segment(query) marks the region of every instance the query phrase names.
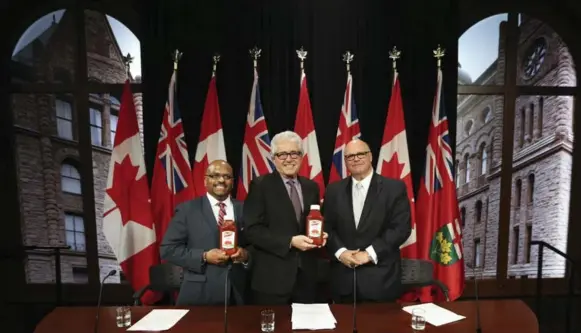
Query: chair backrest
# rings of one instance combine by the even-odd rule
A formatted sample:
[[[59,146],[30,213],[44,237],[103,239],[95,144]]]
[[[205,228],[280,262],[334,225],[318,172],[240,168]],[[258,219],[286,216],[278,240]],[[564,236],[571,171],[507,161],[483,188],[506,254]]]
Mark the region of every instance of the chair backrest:
[[[433,276],[433,270],[434,270],[432,262],[427,260],[413,259],[401,259],[402,271],[402,284],[408,286],[415,286],[419,287],[432,285],[434,281]]]
[[[163,263],[157,265],[151,266],[149,272],[150,280],[150,284],[151,290],[155,291],[164,292],[170,292],[174,291],[179,290],[182,281],[183,273],[182,268],[169,263]]]

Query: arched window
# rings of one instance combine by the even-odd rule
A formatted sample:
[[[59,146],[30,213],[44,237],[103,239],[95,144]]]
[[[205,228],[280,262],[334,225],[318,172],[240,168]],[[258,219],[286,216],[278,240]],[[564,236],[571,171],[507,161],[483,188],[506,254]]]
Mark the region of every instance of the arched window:
[[[66,162],[61,165],[61,172],[60,170],[61,178],[61,188],[63,192],[73,194],[81,194],[81,180],[80,173],[74,165],[73,165]]]
[[[536,277],[536,267],[511,267],[511,263],[537,262],[535,246],[531,255],[525,248],[530,232],[524,228],[531,224],[539,231],[537,240],[543,240],[562,251],[574,251],[573,256],[581,255],[580,249],[569,242],[569,210],[560,208],[566,200],[572,208],[581,198],[571,198],[572,169],[578,168],[570,150],[557,152],[547,150],[550,141],[536,139],[555,133],[570,145],[575,143],[572,130],[574,106],[581,102],[581,96],[576,96],[578,66],[572,61],[581,56],[572,54],[573,48],[569,49],[566,40],[575,41],[575,30],[566,31],[567,23],[555,20],[560,26],[552,27],[541,18],[515,12],[509,12],[483,18],[477,22],[460,17],[461,35],[458,41],[458,62],[463,65],[458,70],[457,147],[481,145],[473,139],[487,133],[491,139],[486,143],[489,161],[485,164],[489,174],[494,173],[489,185],[459,198],[459,206],[476,205],[475,195],[488,198],[481,220],[486,220],[485,234],[469,235],[463,234],[463,244],[472,244],[478,236],[486,245],[484,255],[487,268],[482,277],[493,280],[487,286],[499,292],[509,286],[517,288],[517,283],[510,284],[509,276]],[[556,278],[566,286],[567,265],[562,258],[546,254],[544,266],[548,273],[543,277]],[[479,116],[485,119],[485,107],[490,105],[495,121],[475,129],[473,135],[465,137],[465,120]],[[534,281],[518,285],[519,289],[534,292]],[[534,174],[524,174],[523,168],[535,170]],[[544,13],[539,7],[529,12]],[[499,253],[496,249],[508,249],[507,253]],[[484,172],[484,157],[479,168]],[[511,76],[512,80],[506,80],[506,74]],[[492,159],[499,164],[491,165]],[[574,231],[580,231],[575,224]],[[509,95],[513,100],[505,100]]]
[[[480,168],[480,174],[483,175],[487,173],[487,168],[488,156],[486,147],[486,143],[482,142],[480,146],[479,151],[481,163]]]
[[[482,219],[482,201],[480,200],[478,200],[475,205],[475,215],[476,223],[480,223]]]

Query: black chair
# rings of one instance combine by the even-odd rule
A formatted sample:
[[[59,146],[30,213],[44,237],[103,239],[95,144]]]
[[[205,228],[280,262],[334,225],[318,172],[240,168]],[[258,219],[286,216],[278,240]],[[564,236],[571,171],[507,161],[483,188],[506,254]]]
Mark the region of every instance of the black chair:
[[[150,284],[146,286],[134,293],[133,297],[134,301],[134,305],[141,305],[141,299],[145,292],[149,290],[156,292],[160,292],[164,294],[164,296],[169,298],[171,305],[176,304],[176,296],[179,291],[182,282],[183,274],[182,268],[168,263],[164,263],[149,267]]]
[[[448,293],[448,289],[446,285],[433,277],[433,272],[434,268],[432,262],[427,260],[411,259],[402,259],[401,263],[402,265],[402,284],[405,292],[415,289],[430,286],[437,286],[445,296],[447,301],[449,301]]]

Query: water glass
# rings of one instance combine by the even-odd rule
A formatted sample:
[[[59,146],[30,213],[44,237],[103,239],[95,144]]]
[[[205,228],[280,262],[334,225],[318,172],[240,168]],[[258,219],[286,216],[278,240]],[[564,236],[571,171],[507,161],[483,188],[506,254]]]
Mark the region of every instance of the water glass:
[[[270,309],[266,309],[266,310],[261,311],[261,331],[265,333],[269,333],[274,332],[275,326],[275,315],[274,311]]]
[[[417,331],[424,330],[425,328],[426,321],[425,316],[425,310],[421,309],[413,309],[412,311],[411,328]]]
[[[117,327],[127,327],[131,326],[132,319],[130,307],[124,306],[120,307],[116,307],[116,321]]]

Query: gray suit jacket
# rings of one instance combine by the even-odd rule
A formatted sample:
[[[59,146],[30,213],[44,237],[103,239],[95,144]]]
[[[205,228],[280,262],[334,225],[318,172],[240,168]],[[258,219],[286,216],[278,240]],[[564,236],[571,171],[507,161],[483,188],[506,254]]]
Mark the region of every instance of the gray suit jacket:
[[[219,247],[219,235],[217,223],[208,199],[206,195],[183,203],[176,208],[174,215],[163,238],[160,248],[161,259],[184,268],[184,277],[177,301],[177,305],[211,305],[224,304],[225,289],[224,285],[226,279],[227,265],[211,265],[203,262],[203,252]],[[240,264],[232,264],[230,275],[230,300],[240,305],[245,303],[247,266]],[[246,247],[246,241],[244,235],[244,226],[242,208],[242,202],[232,199],[235,218],[238,229],[238,242],[240,247]]]

